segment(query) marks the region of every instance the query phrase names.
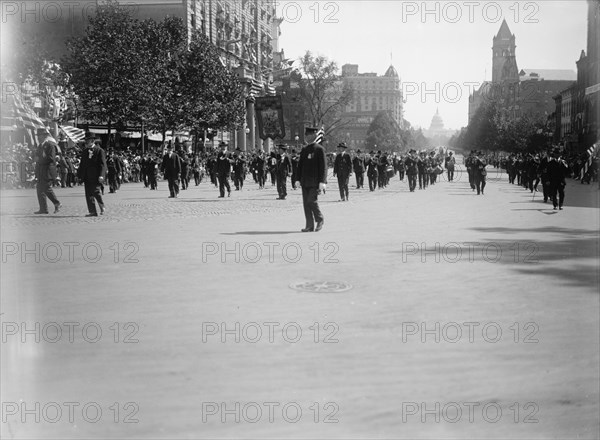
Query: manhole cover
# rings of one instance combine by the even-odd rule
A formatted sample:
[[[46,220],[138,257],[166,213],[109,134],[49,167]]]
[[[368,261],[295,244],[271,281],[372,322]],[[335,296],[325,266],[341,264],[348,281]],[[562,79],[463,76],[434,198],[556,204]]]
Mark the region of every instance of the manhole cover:
[[[339,293],[344,292],[350,290],[353,286],[348,283],[336,281],[308,281],[304,282],[299,282],[290,284],[290,288],[300,291],[315,293]]]

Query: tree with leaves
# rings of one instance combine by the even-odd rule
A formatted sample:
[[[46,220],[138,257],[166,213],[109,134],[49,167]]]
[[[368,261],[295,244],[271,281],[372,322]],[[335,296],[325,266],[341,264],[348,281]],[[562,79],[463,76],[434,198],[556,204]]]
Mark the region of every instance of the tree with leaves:
[[[372,149],[377,148],[383,150],[397,150],[401,149],[402,145],[401,130],[398,124],[393,118],[389,111],[381,111],[375,116],[368,129],[365,142],[368,149]]]
[[[299,66],[296,78],[299,84],[304,103],[305,112],[311,119],[311,125],[325,128],[325,137],[332,135],[350,122],[342,118],[342,112],[345,106],[352,101],[352,89],[344,83],[338,74],[338,67],[336,62],[328,60],[325,56],[315,56],[309,50],[299,60]]]
[[[70,76],[70,82],[78,96],[82,113],[85,118],[100,122],[108,122],[110,131],[111,124],[118,122],[123,123],[134,119],[140,110],[140,68],[147,54],[144,38],[139,30],[139,23],[131,17],[130,10],[120,6],[115,0],[109,0],[105,3],[98,5],[96,15],[89,18],[90,24],[84,37],[71,39],[67,42],[68,54],[62,61],[65,70]]]

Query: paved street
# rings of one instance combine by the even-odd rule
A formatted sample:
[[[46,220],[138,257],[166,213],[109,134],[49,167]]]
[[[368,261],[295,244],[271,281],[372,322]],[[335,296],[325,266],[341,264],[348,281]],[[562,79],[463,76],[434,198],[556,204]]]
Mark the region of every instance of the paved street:
[[[484,196],[474,195],[463,172],[455,182],[442,181],[424,191],[409,192],[407,183],[395,178],[388,188],[374,192],[350,189],[350,202],[341,202],[333,177],[321,202],[326,224],[321,232],[304,234],[301,193],[288,186],[289,200],[278,201],[274,187],[259,190],[249,176],[243,191],[233,191],[230,198],[218,199],[218,190],[205,181],[169,200],[166,180],[159,183],[159,191],[145,190],[141,184],[125,184],[117,194],[105,194],[107,215],[87,219],[82,187],[56,190],[64,208],[56,215],[34,216],[37,205],[34,189],[1,192],[2,261],[2,438],[445,438],[597,438],[599,428],[599,194],[598,186],[567,180],[565,210],[556,212],[541,196],[507,183],[506,175],[491,169]]]

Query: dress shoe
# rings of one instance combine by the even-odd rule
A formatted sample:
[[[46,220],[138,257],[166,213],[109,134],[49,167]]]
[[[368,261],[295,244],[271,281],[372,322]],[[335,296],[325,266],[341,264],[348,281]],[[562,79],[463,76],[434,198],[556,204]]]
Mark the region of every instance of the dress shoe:
[[[302,229],[301,232],[314,232],[314,228],[307,228],[309,227]]]
[[[563,207],[561,206],[559,206],[559,210],[563,210]]]
[[[225,196],[222,195],[218,196],[218,198],[225,198],[223,197]]]
[[[99,215],[96,213],[90,213],[85,216],[86,217],[96,217]]]
[[[54,212],[55,214],[59,212],[61,207],[62,207],[61,203],[59,201],[59,203],[55,205],[55,209]]]
[[[100,215],[104,215],[105,211],[105,207],[104,206],[100,206]]]
[[[324,220],[317,222],[316,229],[315,227],[315,232],[317,232],[321,230],[324,224]]]
[[[40,211],[42,210],[34,212],[34,214],[48,214],[48,212],[46,211]]]

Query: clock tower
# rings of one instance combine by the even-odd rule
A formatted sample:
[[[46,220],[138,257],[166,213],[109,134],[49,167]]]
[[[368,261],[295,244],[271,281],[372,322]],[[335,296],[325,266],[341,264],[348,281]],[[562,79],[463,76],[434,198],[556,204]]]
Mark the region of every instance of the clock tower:
[[[505,19],[502,24],[498,33],[493,39],[493,59],[492,82],[495,83],[506,81],[518,81],[519,77],[516,60],[516,52],[515,36],[511,33]]]

